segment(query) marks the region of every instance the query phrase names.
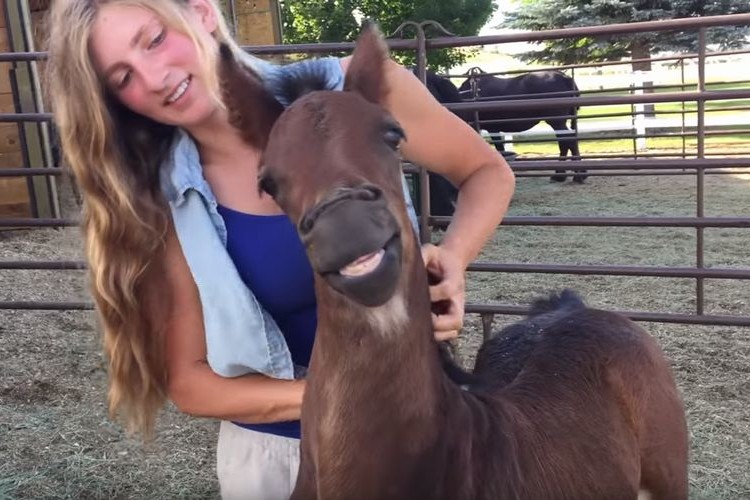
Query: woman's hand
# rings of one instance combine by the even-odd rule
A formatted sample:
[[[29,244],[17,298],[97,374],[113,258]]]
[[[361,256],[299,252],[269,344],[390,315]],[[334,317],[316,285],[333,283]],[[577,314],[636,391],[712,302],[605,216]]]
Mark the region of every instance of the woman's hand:
[[[465,270],[459,257],[442,247],[426,243],[422,248],[422,255],[428,274],[430,286],[429,291],[432,304],[432,319],[436,340],[444,341],[456,338],[463,324],[465,297]]]

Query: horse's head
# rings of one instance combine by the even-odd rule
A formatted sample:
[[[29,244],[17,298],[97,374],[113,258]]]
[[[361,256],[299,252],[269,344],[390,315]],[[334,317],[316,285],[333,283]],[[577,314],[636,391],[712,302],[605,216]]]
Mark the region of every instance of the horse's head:
[[[371,26],[365,29],[359,39],[345,79],[344,91],[313,91],[294,101],[279,117],[270,133],[259,173],[259,187],[273,198],[296,225],[314,270],[335,290],[357,303],[371,307],[383,305],[393,296],[405,261],[415,257],[416,242],[403,199],[399,145],[405,136],[398,123],[381,105],[386,91],[383,75],[388,56],[387,48],[376,28]]]

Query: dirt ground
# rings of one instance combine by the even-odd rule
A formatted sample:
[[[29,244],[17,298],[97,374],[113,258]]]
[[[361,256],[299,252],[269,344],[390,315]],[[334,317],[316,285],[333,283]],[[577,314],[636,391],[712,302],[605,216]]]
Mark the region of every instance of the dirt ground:
[[[186,417],[168,407],[160,419],[155,442],[144,445],[137,438],[127,436],[106,414],[106,377],[95,320],[89,311],[0,311],[0,498],[216,498],[218,493],[214,471],[215,421]],[[643,323],[663,347],[672,364],[686,404],[691,434],[691,499],[750,499],[750,329]],[[671,265],[694,265],[695,229],[500,228],[479,259],[506,262]],[[545,179],[519,179],[511,215],[694,215],[695,178],[686,177],[592,178],[583,186],[550,183]],[[541,294],[566,286],[577,288],[594,306],[618,309],[687,312],[694,310],[694,280],[617,277],[584,277],[473,273],[467,279],[468,302],[523,304]],[[0,300],[88,301],[84,271],[0,271]],[[77,228],[0,232],[0,260],[81,260]],[[750,177],[708,176],[706,215],[750,215]],[[750,268],[750,231],[736,229],[706,230],[707,266]],[[746,281],[706,281],[707,313],[750,315],[750,284]],[[469,316],[459,344],[461,358],[469,364],[481,338],[479,317]],[[495,328],[514,318],[497,317]],[[75,205],[67,206],[68,213],[75,213]]]

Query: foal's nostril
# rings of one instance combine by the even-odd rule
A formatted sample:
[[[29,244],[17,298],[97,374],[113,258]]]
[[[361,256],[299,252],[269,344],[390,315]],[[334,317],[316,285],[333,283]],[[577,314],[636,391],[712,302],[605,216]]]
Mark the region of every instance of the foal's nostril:
[[[354,188],[344,187],[335,189],[325,200],[319,203],[304,214],[300,219],[298,226],[299,233],[303,236],[311,232],[319,216],[341,202],[354,200],[371,202],[380,200],[384,198],[383,192],[379,187],[369,184],[365,184]]]

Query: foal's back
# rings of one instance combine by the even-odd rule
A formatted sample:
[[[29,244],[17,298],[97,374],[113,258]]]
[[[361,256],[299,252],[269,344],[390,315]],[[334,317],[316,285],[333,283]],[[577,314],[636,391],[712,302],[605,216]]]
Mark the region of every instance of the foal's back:
[[[508,492],[519,498],[634,498],[639,491],[648,491],[654,499],[687,499],[688,440],[683,406],[669,366],[659,346],[642,328],[619,314],[587,308],[575,294],[566,291],[560,296],[536,303],[529,318],[505,329],[482,346],[477,356],[475,374],[480,382],[475,391],[491,401],[490,405],[501,414],[503,441],[510,440],[518,461],[509,475]]]

